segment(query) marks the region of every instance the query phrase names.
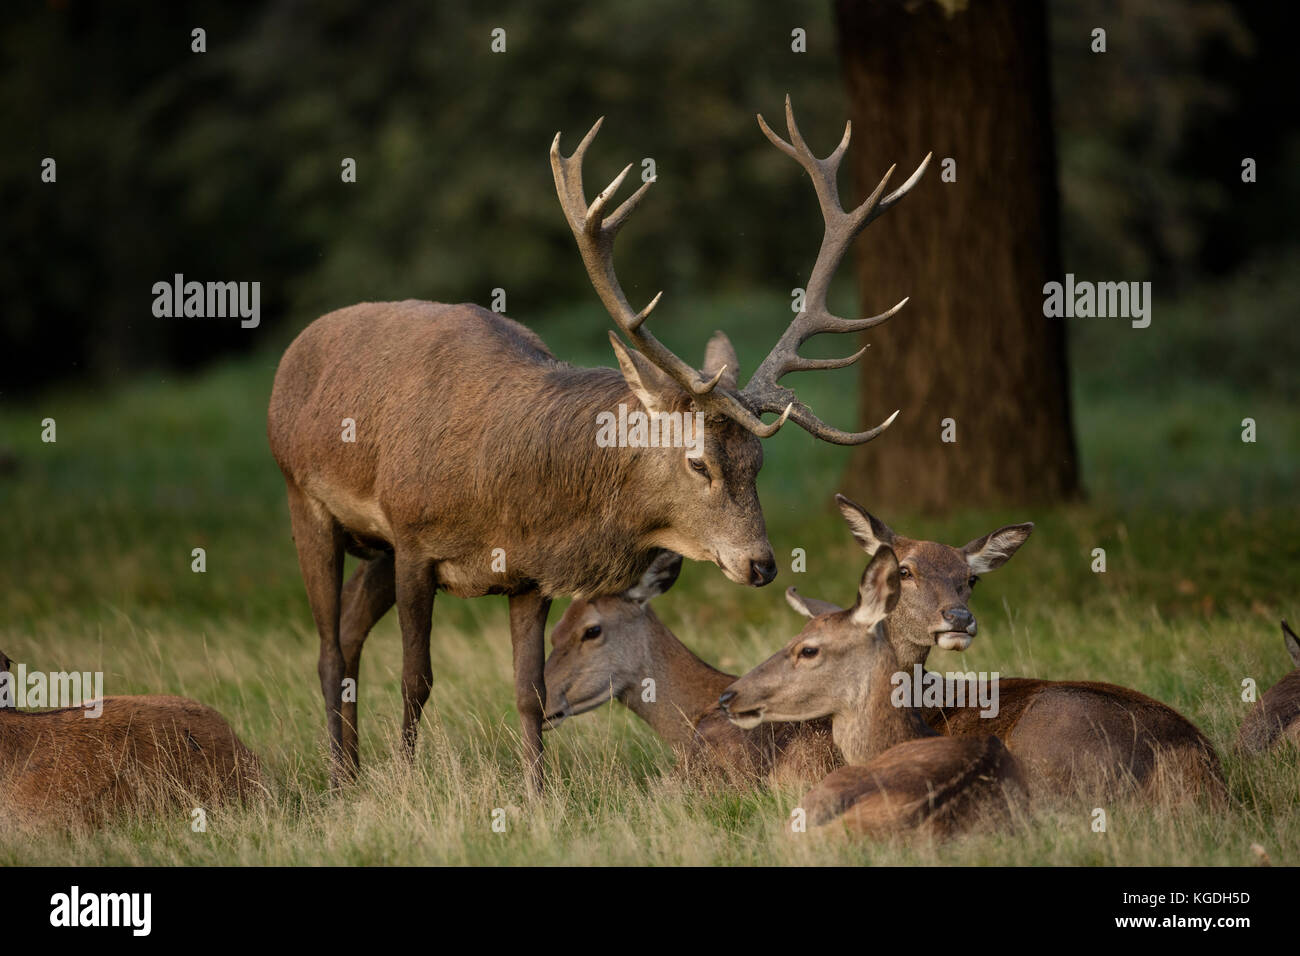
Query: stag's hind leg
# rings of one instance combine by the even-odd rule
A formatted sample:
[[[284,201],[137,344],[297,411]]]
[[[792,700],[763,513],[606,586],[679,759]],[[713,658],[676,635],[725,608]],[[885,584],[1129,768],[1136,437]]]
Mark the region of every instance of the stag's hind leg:
[[[509,602],[517,710],[520,716],[525,772],[530,792],[540,794],[543,782],[542,751],[542,728],[546,695],[544,677],[545,653],[545,627],[551,601],[536,591],[510,596]]]
[[[344,531],[321,503],[309,497],[290,481],[287,485],[292,531],[313,616],[320,639],[318,671],[325,704],[331,752],[331,784],[337,787],[348,770],[344,765],[341,703],[344,668],[339,638],[340,604],[344,550]]]
[[[408,558],[400,548],[395,557],[395,594],[402,636],[403,655],[402,688],[404,708],[402,738],[409,757],[414,757],[419,720],[430,693],[432,682],[430,651],[431,616],[437,584],[434,565],[422,557]]]
[[[389,553],[362,561],[343,587],[340,635],[340,643],[344,667],[344,679],[352,681],[353,694],[345,694],[342,704],[343,751],[345,763],[355,772],[359,767],[358,722],[359,663],[363,645],[370,631],[395,603],[395,575],[393,554]]]

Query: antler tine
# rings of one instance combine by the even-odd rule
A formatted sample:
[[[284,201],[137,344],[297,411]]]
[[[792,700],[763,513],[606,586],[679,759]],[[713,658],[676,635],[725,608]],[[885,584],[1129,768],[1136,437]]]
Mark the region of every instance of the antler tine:
[[[831,281],[853,239],[869,223],[889,209],[918,182],[930,162],[929,154],[904,185],[885,196],[885,190],[895,168],[891,167],[868,198],[849,213],[842,208],[838,192],[838,168],[851,140],[852,124],[847,123],[839,145],[823,160],[815,156],[800,133],[789,95],[785,104],[789,143],[773,132],[760,114],[758,118],[760,129],[775,146],[798,162],[811,177],[825,223],[824,236],[804,293],[804,308],[792,322],[741,392],[741,399],[760,412],[773,412],[793,402],[790,418],[817,437],[838,444],[862,444],[875,438],[893,421],[892,417],[876,428],[854,433],[844,432],[824,424],[786,388],[777,383],[789,372],[839,368],[856,363],[866,349],[841,359],[805,359],[798,355],[798,347],[818,333],[856,333],[875,326],[892,317],[908,300],[904,299],[887,312],[869,318],[845,319],[830,313],[826,301]]]
[[[825,162],[833,168],[837,174],[839,164],[850,143],[852,126],[850,121],[846,121],[845,131],[840,143],[832,153],[826,158]]]
[[[561,133],[557,133],[549,151],[558,197],[595,291],[620,330],[625,333],[639,352],[692,395],[712,398],[721,376],[708,380],[654,337],[642,326],[663,295],[660,291],[640,313],[631,307],[617,277],[612,256],[615,236],[641,201],[653,180],[647,181],[606,219],[604,211],[632,168],[629,163],[588,206],[582,176],[582,159],[603,122],[602,117],[592,127],[570,156],[564,157],[560,150]],[[748,419],[744,424],[762,426],[761,420],[729,395],[729,402],[720,413],[736,416],[743,413]]]
[[[927,154],[921,163],[909,178],[904,183],[873,206],[869,208],[863,227],[873,221],[893,206],[916,185],[926,170],[933,154]],[[884,186],[885,182],[896,167],[892,165],[877,190]]]
[[[786,372],[822,370],[843,368],[853,364],[861,358],[867,350],[867,345],[863,347],[848,357],[820,359],[808,359],[796,355],[787,362],[785,368]]]
[[[613,235],[618,232],[631,214],[638,206],[651,185],[655,182],[657,178],[652,178],[646,181],[605,220],[605,228]]]
[[[890,427],[899,413],[898,409],[881,423],[873,428],[860,432],[846,432],[827,425],[819,419],[805,406],[796,406],[794,413],[790,416],[793,421],[818,438],[837,445],[858,445],[871,441]]]
[[[839,145],[825,159],[819,159],[804,140],[794,117],[791,100],[787,93],[785,104],[787,127],[791,140],[786,142],[768,126],[761,114],[756,114],[760,127],[769,140],[783,152],[795,159],[802,166],[812,179],[828,229],[836,225],[845,215],[839,199],[837,182],[838,168],[851,136],[851,123],[846,123],[845,133]]]
[[[837,334],[857,333],[868,330],[886,321],[898,312],[911,298],[906,297],[897,304],[884,312],[874,316],[855,319],[846,319],[827,314],[815,328],[805,328],[807,335],[796,344],[800,344],[815,335],[823,332]]]
[[[761,112],[756,117],[761,130],[769,140],[780,150],[795,159],[799,159],[798,152],[791,144],[787,142],[778,134],[774,132],[766,122]]]
[[[784,106],[787,125],[787,129],[790,135],[790,143],[799,151],[809,156],[813,155],[802,136],[794,116],[791,98],[787,92],[785,99]]]
[[[601,230],[604,219],[604,210],[608,202],[617,191],[634,165],[629,163],[597,196],[591,203],[586,212],[585,230],[591,235],[597,235]]]

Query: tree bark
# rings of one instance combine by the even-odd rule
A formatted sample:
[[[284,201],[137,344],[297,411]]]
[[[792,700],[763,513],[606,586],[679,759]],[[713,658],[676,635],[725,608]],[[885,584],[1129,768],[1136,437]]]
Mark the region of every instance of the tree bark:
[[[866,196],[891,164],[899,163],[896,186],[931,149],[935,156],[925,178],[896,208],[866,229],[855,250],[863,314],[875,314],[910,294],[912,301],[896,316],[867,335],[872,346],[860,364],[859,418],[867,428],[898,407],[901,415],[887,434],[855,450],[844,486],[870,507],[936,511],[954,507],[1063,500],[1079,493],[1062,320],[1043,316],[1043,284],[1060,276],[1055,154],[1051,115],[1045,5],[1035,0],[976,0],[950,17],[936,0],[836,0],[836,13],[855,136],[850,150],[858,193]],[[954,420],[956,442],[942,441],[944,419]],[[942,181],[946,158],[955,160],[956,182]]]

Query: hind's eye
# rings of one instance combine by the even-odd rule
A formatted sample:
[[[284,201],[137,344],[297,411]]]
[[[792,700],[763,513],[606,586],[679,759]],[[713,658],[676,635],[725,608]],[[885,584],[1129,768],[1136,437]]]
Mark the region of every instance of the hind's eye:
[[[708,467],[700,457],[688,457],[687,460],[692,471],[707,479],[711,477]]]
[[[582,635],[582,640],[585,641],[593,639],[597,637],[602,633],[602,629],[600,625],[592,625],[585,629]]]
[[[912,577],[912,572],[908,567],[904,566],[900,566],[899,570],[899,574],[900,578],[907,579]]]
[[[968,584],[969,588],[973,589],[979,580],[979,576],[972,576],[969,580]]]
[[[814,646],[803,646],[799,652],[799,656],[804,659],[810,659],[816,657],[819,652],[819,648]]]

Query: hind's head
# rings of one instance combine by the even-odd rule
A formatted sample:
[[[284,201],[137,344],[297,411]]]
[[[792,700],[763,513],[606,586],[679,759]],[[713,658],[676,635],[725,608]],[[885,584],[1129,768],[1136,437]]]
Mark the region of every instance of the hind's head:
[[[901,589],[897,605],[889,619],[890,637],[903,667],[923,660],[931,647],[965,651],[977,633],[977,620],[968,605],[980,575],[1005,565],[1034,530],[1032,522],[1006,526],[957,547],[929,541],[916,540],[899,535],[859,505],[841,495],[836,495],[837,503],[857,542],[867,554],[874,555],[880,547],[890,547],[898,558]]]
[[[683,557],[667,550],[656,557],[636,585],[621,593],[572,602],[552,631],[553,650],[545,665],[546,707],[546,727],[554,728],[565,718],[589,711],[612,699],[622,699],[627,692],[638,689],[643,676],[651,670],[651,645],[655,629],[664,627],[648,605],[651,600],[671,587],[680,572]]]
[[[899,564],[889,546],[880,547],[864,571],[854,606],[843,610],[834,607],[813,617],[784,648],[731,684],[721,696],[720,703],[732,722],[743,728],[752,728],[763,722],[803,721],[842,714],[862,707],[883,664],[896,666],[893,651],[889,644],[886,618],[899,600]]]

